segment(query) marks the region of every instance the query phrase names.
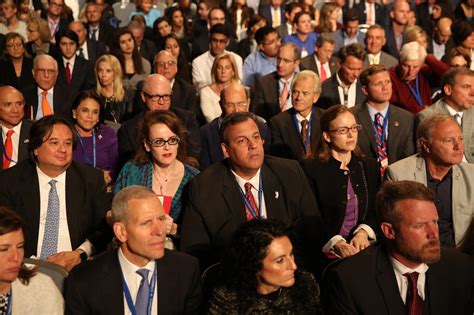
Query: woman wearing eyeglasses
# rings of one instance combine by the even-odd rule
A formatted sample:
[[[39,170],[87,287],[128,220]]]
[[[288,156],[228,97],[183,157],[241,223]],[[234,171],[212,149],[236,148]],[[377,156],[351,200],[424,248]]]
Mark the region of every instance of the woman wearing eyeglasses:
[[[173,112],[162,110],[154,110],[146,113],[140,131],[140,141],[144,145],[139,147],[133,159],[125,164],[118,176],[115,186],[114,193],[118,193],[123,188],[133,185],[141,185],[151,188],[161,200],[165,211],[168,216],[167,233],[176,242],[179,232],[179,227],[182,217],[182,206],[187,203],[183,200],[183,192],[189,181],[200,172],[191,165],[197,165],[196,160],[187,156],[186,149],[186,138],[187,130],[178,117]],[[167,244],[170,248],[172,244],[168,239]]]
[[[13,32],[7,34],[4,39],[2,52],[0,56],[0,84],[5,85],[10,85],[18,89],[20,89],[26,86],[34,84],[34,81],[32,73],[33,61],[28,55],[25,50],[25,44],[23,39],[20,34]]]
[[[351,256],[369,246],[369,241],[375,239],[376,226],[374,204],[375,196],[380,184],[380,177],[379,166],[375,159],[362,156],[357,146],[358,134],[361,128],[351,111],[343,105],[335,105],[326,110],[321,117],[320,125],[322,132],[315,151],[313,159],[304,160],[302,164],[312,188],[328,232],[329,240],[323,248],[323,252],[330,258]]]

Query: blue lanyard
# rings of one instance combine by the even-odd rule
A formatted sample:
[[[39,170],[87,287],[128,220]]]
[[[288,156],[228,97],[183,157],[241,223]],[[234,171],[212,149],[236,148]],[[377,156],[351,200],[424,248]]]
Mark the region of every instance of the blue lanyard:
[[[85,161],[88,165],[93,165],[91,166],[96,167],[96,144],[95,129],[92,129],[92,149],[93,159],[92,164],[85,151],[85,150],[82,138],[76,130],[78,136],[79,142],[83,153],[83,157]]]
[[[260,170],[259,183],[258,196],[258,200],[259,204],[258,205],[258,209],[254,209],[250,202],[247,199],[244,192],[240,186],[238,186],[245,204],[248,208],[254,218],[257,218],[261,216],[262,212],[261,213],[262,205],[262,196],[263,194],[262,175]]]
[[[5,147],[2,143],[2,153],[8,161],[15,163],[18,163],[12,159],[12,158],[7,155],[5,148]]]
[[[304,149],[306,153],[310,140],[312,117],[312,112],[311,110],[310,118],[308,124],[308,126],[305,137],[305,143],[303,143]],[[299,132],[301,133],[301,125],[297,118],[297,113],[293,114],[293,119],[296,127]]]
[[[390,109],[388,109],[385,117],[384,118],[382,130],[383,134],[381,138],[380,135],[379,136],[376,128],[374,119],[370,119],[372,120],[372,125],[374,129],[375,133],[375,135],[378,139],[380,143],[383,143],[386,139],[386,132],[387,126],[389,119],[390,113]]]
[[[423,103],[419,89],[418,74],[415,79],[416,91],[413,89],[409,83],[410,82],[406,82],[406,84],[411,92],[415,98],[420,108],[421,107],[423,106]]]
[[[149,293],[149,297],[147,305],[147,315],[150,315],[152,311],[152,307],[154,294],[155,290],[157,275],[157,273],[156,266],[152,277],[150,290]],[[124,277],[122,276],[123,289],[128,306],[130,311],[131,311],[132,315],[137,315],[137,312],[134,304],[128,287]],[[148,278],[143,280],[144,281],[148,282]]]
[[[12,313],[12,289],[10,289],[7,305],[6,315],[11,315]]]

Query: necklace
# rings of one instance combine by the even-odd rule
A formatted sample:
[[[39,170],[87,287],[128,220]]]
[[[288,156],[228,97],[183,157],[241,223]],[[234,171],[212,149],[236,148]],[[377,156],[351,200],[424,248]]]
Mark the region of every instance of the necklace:
[[[163,180],[163,184],[160,180],[154,169],[153,172],[153,176],[156,180],[158,182],[160,194],[162,196],[164,196],[163,191],[163,187],[168,181],[169,177],[173,174],[174,168],[174,163],[170,168],[170,170],[168,174],[167,174]]]

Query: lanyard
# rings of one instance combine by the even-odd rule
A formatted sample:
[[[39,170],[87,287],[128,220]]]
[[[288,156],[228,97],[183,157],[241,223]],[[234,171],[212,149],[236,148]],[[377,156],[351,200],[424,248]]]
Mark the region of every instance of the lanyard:
[[[150,315],[152,310],[153,299],[155,290],[157,275],[156,266],[152,277],[150,290],[149,293],[149,297],[147,305],[147,315]],[[127,284],[124,277],[122,276],[123,289],[128,306],[130,311],[131,311],[132,315],[137,315],[137,312],[134,304]],[[144,281],[148,282],[148,279],[143,279]]]
[[[411,92],[415,98],[420,108],[421,107],[423,106],[423,103],[419,89],[418,74],[415,79],[416,91],[413,89],[409,83],[410,82],[406,82],[406,84]]]
[[[257,218],[261,216],[262,202],[263,189],[262,180],[262,175],[260,171],[259,181],[258,198],[259,203],[258,205],[258,209],[254,209],[253,207],[246,197],[244,192],[240,186],[238,186],[245,204],[248,208],[254,218]]]
[[[13,163],[18,163],[15,161],[10,157],[8,155],[5,148],[4,144],[2,144],[2,153],[4,157],[5,155],[5,158],[9,161]]]
[[[311,129],[312,117],[312,110],[311,112],[305,137],[305,143],[303,143],[303,145],[306,153],[310,140]],[[293,114],[293,119],[296,127],[300,132],[301,134],[301,125],[297,118],[297,113]]]
[[[82,138],[79,134],[77,131],[77,133],[80,145],[83,153],[83,157],[85,161],[88,165],[93,165],[91,166],[96,167],[96,144],[95,129],[92,129],[92,149],[93,159],[92,164],[86,153],[83,142]]]
[[[374,129],[375,133],[375,135],[378,139],[380,143],[383,143],[386,139],[386,132],[387,126],[389,119],[390,113],[390,109],[388,109],[385,117],[384,118],[382,129],[382,131],[383,135],[379,135],[376,128],[375,124],[375,120],[372,120],[372,125]]]
[[[12,313],[12,289],[10,289],[7,305],[6,315],[11,315]]]

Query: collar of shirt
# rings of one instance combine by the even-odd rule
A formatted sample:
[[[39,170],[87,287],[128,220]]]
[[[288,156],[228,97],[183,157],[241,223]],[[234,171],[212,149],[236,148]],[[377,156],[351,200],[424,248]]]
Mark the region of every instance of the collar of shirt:
[[[383,118],[385,119],[386,116],[389,108],[389,104],[387,102],[387,105],[383,110],[379,111],[375,109],[368,103],[367,102],[367,106],[369,113],[369,115],[372,121],[374,122],[374,120],[375,114],[380,113],[381,113]]]
[[[173,88],[175,82],[175,78],[174,77],[170,83],[172,88]]]
[[[49,100],[50,96],[52,98],[54,94],[54,85],[51,89],[47,90],[47,96]],[[37,90],[40,97],[40,99],[41,101],[42,93],[44,90],[38,86]],[[39,104],[41,104],[40,102]]]
[[[417,289],[418,293],[423,300],[425,300],[425,289],[426,273],[429,268],[428,264],[422,263],[417,267],[413,269],[407,267],[393,257],[389,256],[395,275],[401,297],[404,303],[406,303],[406,295],[408,287],[408,279],[404,275],[405,273],[418,272],[419,274],[417,285]]]
[[[20,121],[17,125],[10,129],[2,125],[0,121],[0,126],[2,130],[2,136],[4,140],[6,139],[6,135],[9,130],[13,130],[14,132],[13,137],[18,136],[18,138],[21,131],[22,121]]]
[[[49,182],[54,179],[55,180],[60,184],[64,185],[65,187],[66,183],[65,181],[66,179],[66,171],[65,171],[56,177],[54,178],[52,178],[47,175],[37,166],[36,167],[36,168],[38,176],[39,185],[41,185],[49,187]]]
[[[447,111],[448,109],[449,115],[453,116],[457,114],[462,118],[460,119],[462,119],[464,112],[464,111],[457,112],[456,110],[447,104],[445,102],[445,104]]]
[[[305,117],[304,117],[299,113],[296,114],[297,121],[301,124],[302,121],[306,119],[306,120],[310,121],[311,116],[312,112],[311,110],[310,113]]]
[[[438,184],[447,180],[452,179],[452,173],[453,171],[452,166],[446,175],[440,180],[437,179],[433,177],[432,176],[429,170],[427,163],[425,163],[426,171],[427,183],[433,182],[434,183],[438,183]]]
[[[259,184],[260,184],[259,179],[260,181],[260,173],[261,169],[259,169],[255,175],[249,180],[247,180],[241,177],[235,173],[233,169],[232,171],[233,175],[234,175],[239,186],[245,194],[245,183],[249,182],[253,185],[252,189],[253,193],[258,196]],[[257,198],[255,202],[258,202]]]
[[[77,55],[73,55],[71,59],[67,60],[69,59],[64,58],[64,55],[62,58],[64,66],[65,68],[68,62],[69,64],[69,65],[71,73],[72,73],[74,67],[76,56]]]
[[[288,31],[288,35],[294,34],[293,33],[293,28],[291,24],[286,22],[286,24],[285,22]]]
[[[293,79],[295,75],[295,73],[293,73],[291,77],[286,80],[285,79],[280,77],[279,80],[280,90],[281,92],[285,83],[285,81],[288,81],[290,94],[291,94],[291,84]]]
[[[341,81],[339,74],[340,73],[336,73],[336,78],[338,83],[338,87],[340,87],[344,89],[345,84]],[[355,87],[357,83],[357,78],[349,87],[349,91],[351,88],[355,88]]]
[[[82,48],[82,51],[85,59],[88,60],[89,60],[88,57],[88,47],[87,40],[85,40],[83,44],[79,47],[79,49],[77,49],[76,55],[79,55],[80,54],[80,48]]]
[[[380,60],[381,52],[380,52],[376,54],[370,54],[372,53],[367,54],[367,57],[370,64],[371,59],[372,60],[374,60],[376,64],[380,64]]]

